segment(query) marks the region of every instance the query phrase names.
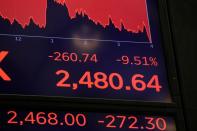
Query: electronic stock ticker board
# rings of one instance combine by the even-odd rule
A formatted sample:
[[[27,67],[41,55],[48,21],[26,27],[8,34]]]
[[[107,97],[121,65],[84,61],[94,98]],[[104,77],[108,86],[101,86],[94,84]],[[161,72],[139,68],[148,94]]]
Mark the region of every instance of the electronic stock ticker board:
[[[171,103],[170,90],[162,45],[162,38],[158,8],[158,2],[154,0],[124,0],[120,1],[106,0],[86,0],[86,3],[82,0],[75,1],[73,0],[29,0],[11,1],[2,0],[0,3],[0,95],[36,96],[74,98],[116,100],[130,101],[149,102]],[[49,125],[44,127],[47,128],[53,126],[59,128],[66,128],[80,130],[91,130],[96,128],[104,130],[112,128],[117,131],[130,129],[136,131],[140,130],[171,131],[175,131],[175,124],[173,118],[164,116],[132,115],[108,114],[92,112],[83,113],[71,112],[36,112],[16,110],[2,110],[1,114],[6,121],[8,125],[20,126],[32,131],[37,125]],[[24,126],[30,124],[35,127],[30,128]]]

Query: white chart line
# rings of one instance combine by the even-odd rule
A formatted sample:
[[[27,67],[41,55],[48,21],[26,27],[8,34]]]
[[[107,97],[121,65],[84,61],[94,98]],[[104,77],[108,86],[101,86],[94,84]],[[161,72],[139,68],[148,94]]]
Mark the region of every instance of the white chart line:
[[[148,9],[147,0],[145,0],[146,4],[146,14],[147,16],[149,29],[148,29],[150,33],[150,43],[152,43],[152,38],[151,27],[150,22],[149,13]]]
[[[120,43],[138,43],[149,44],[150,46],[151,42],[143,42],[129,41],[125,41],[111,40],[94,39],[88,39],[80,38],[76,38],[72,37],[72,38],[61,37],[57,37],[43,36],[26,35],[16,34],[0,34],[0,36],[16,37],[21,37],[32,38],[36,38],[49,39],[53,39],[68,40],[73,40],[86,41],[90,41],[105,42]]]

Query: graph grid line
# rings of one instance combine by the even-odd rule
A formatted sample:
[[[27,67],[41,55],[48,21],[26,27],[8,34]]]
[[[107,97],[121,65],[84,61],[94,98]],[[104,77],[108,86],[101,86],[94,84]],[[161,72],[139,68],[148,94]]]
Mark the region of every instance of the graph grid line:
[[[48,39],[52,39],[67,40],[72,40],[87,41],[92,41],[101,42],[105,42],[120,43],[138,43],[149,44],[149,45],[152,43],[148,42],[144,42],[138,41],[140,42],[134,41],[123,41],[119,40],[121,41],[115,40],[109,40],[105,39],[107,40],[98,39],[94,39],[78,38],[73,37],[71,38],[63,37],[59,37],[51,36],[53,37],[49,36],[42,36],[30,35],[14,34],[0,34],[0,36],[14,37],[18,37],[31,38],[37,38]]]

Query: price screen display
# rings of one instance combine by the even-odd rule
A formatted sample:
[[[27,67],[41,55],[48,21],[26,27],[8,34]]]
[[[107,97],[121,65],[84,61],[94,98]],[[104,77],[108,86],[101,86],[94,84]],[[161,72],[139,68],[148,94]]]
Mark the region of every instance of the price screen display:
[[[13,130],[22,131],[26,130],[31,131],[58,131],[72,130],[77,131],[93,131],[91,130],[98,131],[135,131],[176,131],[175,122],[172,117],[160,116],[140,115],[135,113],[133,114],[120,114],[106,113],[84,112],[71,112],[65,111],[61,112],[45,111],[33,111],[5,110],[1,110],[0,115],[0,131],[9,131]]]
[[[71,98],[87,98],[100,99],[121,100],[138,101],[161,102],[170,103],[172,102],[170,94],[163,52],[162,45],[159,17],[158,1],[152,0],[118,0],[114,1],[110,0],[86,0],[86,3],[82,0],[27,0],[14,0],[10,1],[2,0],[0,2],[0,94],[15,95],[52,96]]]

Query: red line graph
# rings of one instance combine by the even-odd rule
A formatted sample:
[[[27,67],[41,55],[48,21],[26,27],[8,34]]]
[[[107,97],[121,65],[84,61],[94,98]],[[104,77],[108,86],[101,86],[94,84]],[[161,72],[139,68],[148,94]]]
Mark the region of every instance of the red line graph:
[[[56,0],[58,3],[66,5],[68,9],[70,17],[74,18],[76,14],[76,12],[79,12],[87,14],[89,18],[93,20],[95,23],[99,23],[105,27],[109,22],[109,18],[111,18],[115,26],[120,30],[121,30],[121,24],[123,24],[125,28],[129,31],[136,32],[143,31],[144,26],[146,28],[149,39],[151,42],[151,34],[150,29],[147,9],[146,0],[86,0],[84,3],[84,0]],[[47,4],[47,0],[4,0],[0,1],[0,15],[4,18],[8,18],[11,23],[15,20],[16,20],[24,27],[29,24],[31,18],[34,20],[35,24],[39,25],[41,27],[45,27],[46,25],[46,16]]]

